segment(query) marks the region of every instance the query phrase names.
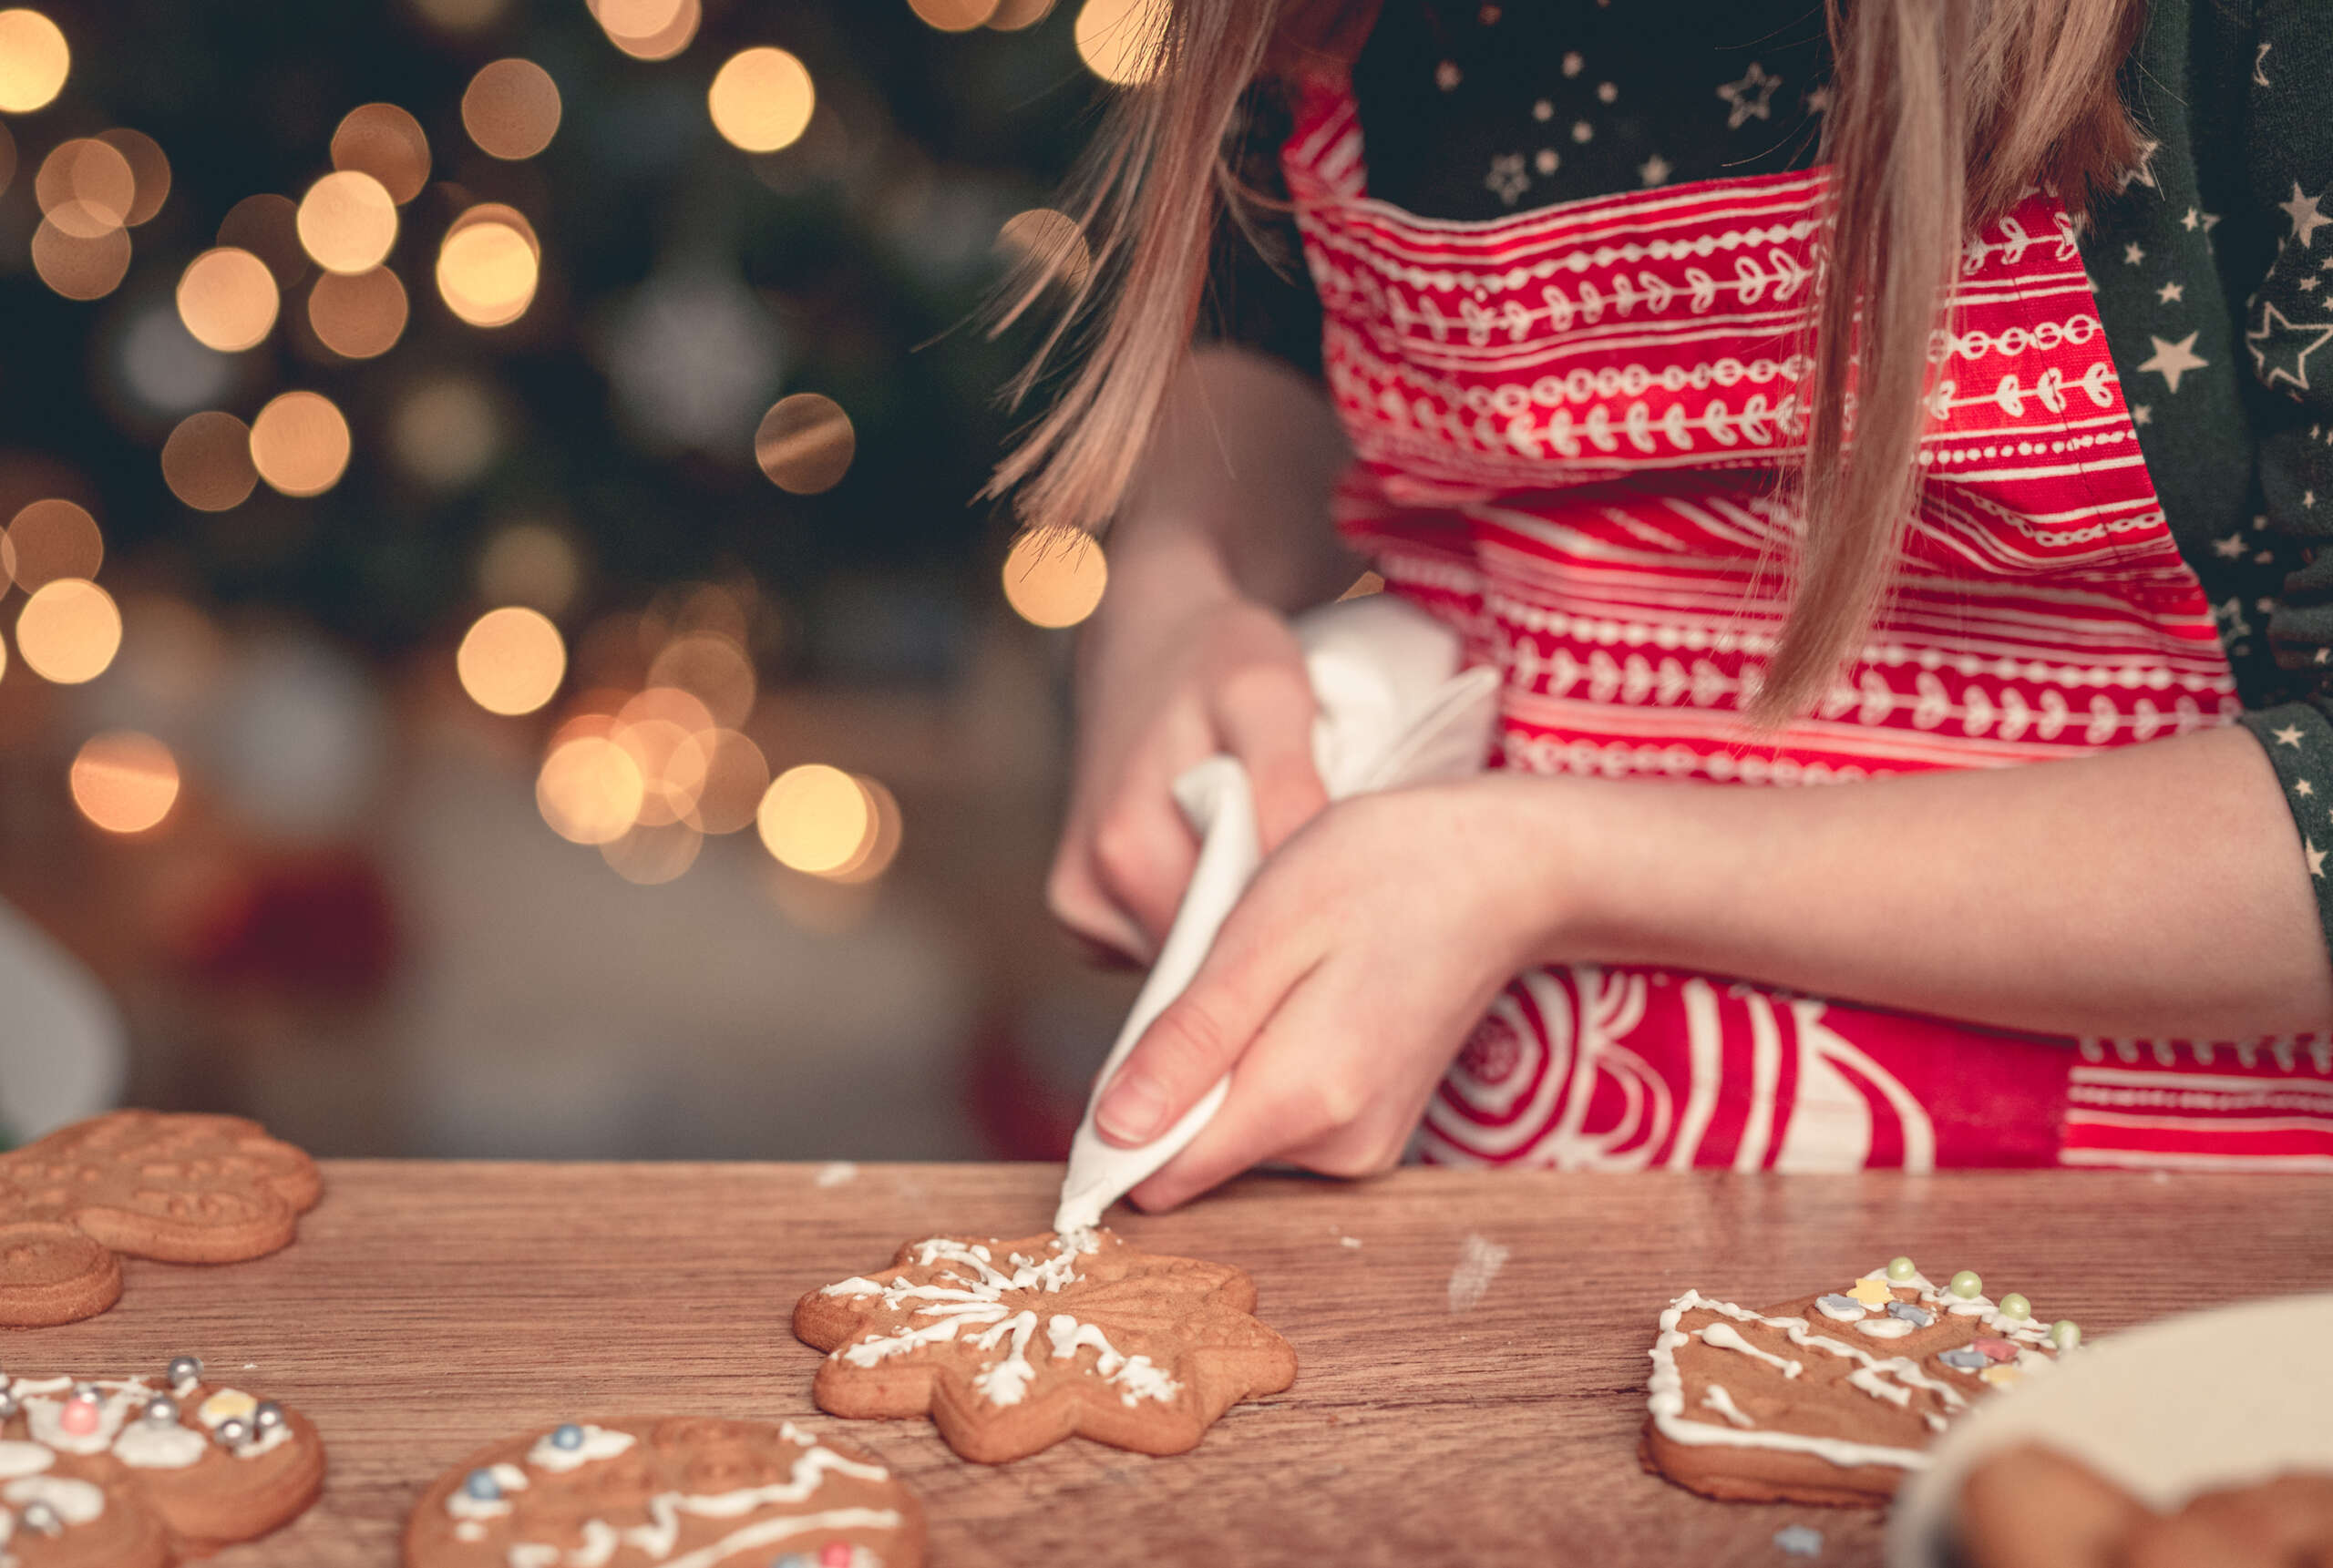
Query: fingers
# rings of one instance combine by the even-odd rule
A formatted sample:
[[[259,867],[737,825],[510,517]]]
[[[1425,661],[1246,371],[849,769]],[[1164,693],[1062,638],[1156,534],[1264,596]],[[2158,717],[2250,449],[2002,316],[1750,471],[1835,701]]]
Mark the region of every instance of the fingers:
[[[1227,749],[1245,765],[1252,789],[1261,850],[1268,855],[1323,808],[1328,799],[1312,754],[1311,735],[1317,703],[1300,662],[1251,665],[1223,682],[1214,699],[1213,723]]]

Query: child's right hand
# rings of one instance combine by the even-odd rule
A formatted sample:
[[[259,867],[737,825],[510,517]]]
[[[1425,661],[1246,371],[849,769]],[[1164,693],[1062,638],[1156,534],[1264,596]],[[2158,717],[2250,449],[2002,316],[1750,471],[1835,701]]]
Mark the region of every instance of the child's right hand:
[[[1197,590],[1165,556],[1151,560],[1113,559],[1110,594],[1081,641],[1077,678],[1079,731],[1066,822],[1047,883],[1050,909],[1073,933],[1105,949],[1145,964],[1155,957],[1194,868],[1198,844],[1170,793],[1176,776],[1209,755],[1227,752],[1245,764],[1252,784],[1262,849],[1267,855],[1327,804],[1310,746],[1315,703],[1297,641],[1280,614],[1218,585]]]

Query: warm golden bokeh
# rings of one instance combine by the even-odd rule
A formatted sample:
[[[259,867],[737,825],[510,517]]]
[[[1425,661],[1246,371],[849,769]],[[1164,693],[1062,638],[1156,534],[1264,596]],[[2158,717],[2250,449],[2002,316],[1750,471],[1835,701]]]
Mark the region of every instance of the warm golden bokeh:
[[[338,170],[313,182],[297,209],[297,232],[305,253],[328,272],[358,273],[370,271],[385,261],[395,243],[398,229],[397,209],[387,190],[374,176],[356,170]]]
[[[999,0],[909,0],[910,7],[920,20],[938,30],[950,33],[970,31],[990,22],[999,7]]]
[[[1056,0],[1002,0],[987,24],[992,30],[1017,31],[1033,26],[1051,14]]]
[[[766,477],[778,487],[794,494],[815,494],[829,489],[843,478],[855,456],[855,429],[844,410],[828,396],[804,392],[783,398],[765,414],[755,435],[755,456]]]
[[[755,816],[761,841],[775,858],[791,869],[827,876],[851,864],[865,850],[877,826],[872,798],[849,774],[826,764],[807,764],[790,768],[773,782],[764,795]]]
[[[461,109],[464,125],[475,144],[488,155],[507,161],[533,158],[550,145],[560,123],[562,108],[559,89],[549,73],[530,60],[514,57],[494,61],[478,70],[465,92]]]
[[[896,857],[902,839],[902,816],[892,793],[878,781],[866,775],[852,775],[868,800],[869,825],[858,849],[847,862],[824,875],[832,881],[852,884],[870,883],[882,876]]]
[[[9,522],[0,543],[0,567],[5,567],[5,579],[28,592],[53,581],[67,579],[95,579],[105,556],[101,533],[90,512],[75,502],[55,497],[34,501],[21,508]]]
[[[1076,625],[1091,615],[1103,598],[1107,580],[1106,559],[1100,542],[1084,536],[1028,532],[1015,540],[1001,576],[1008,602],[1024,620],[1041,628],[1056,629]]]
[[[1074,40],[1081,58],[1095,74],[1114,85],[1131,86],[1147,82],[1156,72],[1169,12],[1169,0],[1084,0],[1074,21]]]
[[[289,290],[308,272],[308,261],[298,234],[296,203],[280,194],[263,193],[243,199],[233,206],[221,222],[217,236],[218,244],[245,250],[259,257],[268,267],[280,290]]]
[[[127,159],[117,149],[97,138],[76,138],[60,143],[45,159],[35,179],[36,201],[48,220],[72,238],[93,241],[127,225],[138,196],[136,177]]]
[[[155,138],[135,129],[118,128],[102,132],[98,139],[119,153],[132,169],[135,184],[135,199],[125,219],[129,227],[143,225],[156,216],[166,201],[172,184],[172,173],[167,156]]]
[[[537,804],[546,823],[563,837],[579,844],[604,845],[622,837],[632,828],[640,813],[645,787],[638,766],[623,748],[605,736],[584,733],[557,743],[543,764],[537,781]]]
[[[219,410],[192,414],[177,425],[163,447],[160,462],[166,484],[180,503],[202,512],[231,510],[248,497],[259,480],[252,460],[249,429],[240,418]]]
[[[44,678],[57,684],[78,684],[94,679],[108,667],[119,647],[122,629],[118,607],[105,590],[84,579],[66,579],[47,583],[31,595],[18,616],[16,630],[17,651],[26,665]]]
[[[715,723],[732,727],[741,724],[752,712],[758,684],[753,665],[738,644],[727,636],[708,632],[696,632],[674,638],[657,652],[647,673],[651,685],[682,690],[701,702]]]
[[[645,33],[622,33],[607,26],[609,39],[619,50],[634,58],[653,62],[673,58],[688,47],[702,24],[703,15],[700,0],[679,0],[661,26]]]
[[[377,180],[398,206],[409,202],[426,188],[432,163],[427,135],[418,121],[404,108],[389,103],[371,103],[354,109],[341,120],[332,139],[330,152],[334,169],[364,172]]]
[[[439,292],[452,313],[471,325],[488,328],[508,325],[522,316],[533,299],[540,279],[539,247],[520,215],[507,208],[489,212],[474,208],[450,228],[441,246],[435,273]]]
[[[176,758],[165,743],[139,732],[118,730],[95,734],[80,749],[70,766],[69,782],[74,802],[87,820],[106,832],[132,835],[152,829],[166,818],[180,794],[180,776]]]
[[[234,247],[219,247],[198,255],[183,271],[176,291],[177,312],[189,333],[199,342],[214,350],[230,353],[250,350],[265,341],[277,318],[280,302],[278,287],[267,265],[252,252]]]
[[[36,273],[52,291],[65,298],[85,302],[104,297],[119,285],[131,260],[131,244],[127,231],[117,227],[92,240],[69,234],[45,217],[31,241],[30,253]]]
[[[796,141],[808,125],[815,108],[815,89],[807,69],[797,57],[782,48],[761,46],[744,50],[731,57],[719,70],[708,92],[708,108],[717,131],[733,145],[750,152],[773,152]]]
[[[626,880],[640,886],[657,886],[675,880],[693,866],[702,846],[703,834],[685,822],[678,822],[661,825],[636,825],[621,838],[601,845],[601,853],[609,866]]]
[[[282,394],[264,405],[252,422],[250,442],[251,458],[260,477],[276,490],[292,497],[311,497],[331,489],[343,476],[352,452],[349,428],[338,407],[323,395],[297,389]]]
[[[706,835],[727,835],[753,825],[770,777],[765,755],[752,740],[737,731],[725,729],[696,733],[686,740],[673,760],[675,771],[694,775],[700,782],[694,808],[683,820]]]
[[[408,320],[408,300],[403,285],[392,270],[385,267],[357,274],[325,273],[319,278],[308,296],[306,310],[311,328],[324,346],[344,358],[358,360],[374,358],[387,352],[400,339]]]
[[[582,564],[575,546],[564,530],[541,522],[516,522],[500,527],[489,538],[478,559],[477,579],[479,591],[491,600],[523,604],[553,616],[561,613],[573,602],[581,586]]]
[[[1000,229],[995,249],[1013,262],[1034,261],[1047,263],[1055,280],[1074,290],[1084,287],[1092,272],[1091,250],[1077,222],[1067,214],[1048,207],[1023,210],[1008,219]]]
[[[559,630],[548,618],[527,607],[509,606],[488,611],[472,625],[457,651],[457,671],[465,692],[481,707],[495,714],[513,716],[535,712],[551,700],[564,681],[567,651]]]
[[[42,13],[27,8],[0,9],[0,112],[30,113],[47,106],[61,89],[70,70],[70,51],[60,29]]]

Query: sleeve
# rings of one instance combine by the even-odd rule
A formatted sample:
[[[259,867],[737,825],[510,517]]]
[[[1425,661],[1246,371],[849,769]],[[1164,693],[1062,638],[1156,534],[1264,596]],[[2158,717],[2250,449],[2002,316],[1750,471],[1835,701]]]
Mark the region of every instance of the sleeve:
[[[2333,847],[2333,118],[2325,108],[2333,89],[2333,9],[2309,0],[2261,0],[2256,10],[2246,142],[2248,200],[2266,220],[2275,248],[2244,302],[2241,342],[2252,382],[2246,391],[2256,442],[2262,559],[2283,569],[2268,595],[2234,610],[2259,616],[2276,675],[2267,701],[2243,717],[2276,768],[2301,838],[2329,942],[2333,942],[2333,883],[2325,867]]]
[[[1321,374],[1321,308],[1302,260],[1301,247],[1279,162],[1279,150],[1291,129],[1284,95],[1274,86],[1260,84],[1248,94],[1226,152],[1239,187],[1249,194],[1238,216],[1228,217],[1218,226],[1198,335],[1200,342],[1230,342],[1267,354],[1317,379]]]

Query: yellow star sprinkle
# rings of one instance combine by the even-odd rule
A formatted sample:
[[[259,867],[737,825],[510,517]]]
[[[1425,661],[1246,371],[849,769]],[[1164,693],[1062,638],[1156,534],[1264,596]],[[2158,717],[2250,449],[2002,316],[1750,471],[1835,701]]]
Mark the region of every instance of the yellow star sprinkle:
[[[210,1396],[199,1409],[199,1416],[206,1424],[214,1426],[231,1418],[249,1419],[259,1403],[252,1396],[236,1389],[221,1389]]]
[[[1895,1298],[1888,1286],[1883,1281],[1876,1279],[1860,1279],[1846,1294],[1855,1300],[1869,1307],[1884,1307]]]
[[[2023,1375],[2016,1367],[2006,1364],[1996,1364],[1986,1367],[1979,1374],[1980,1378],[1989,1384],[2002,1388],[2011,1387],[2020,1381]]]

